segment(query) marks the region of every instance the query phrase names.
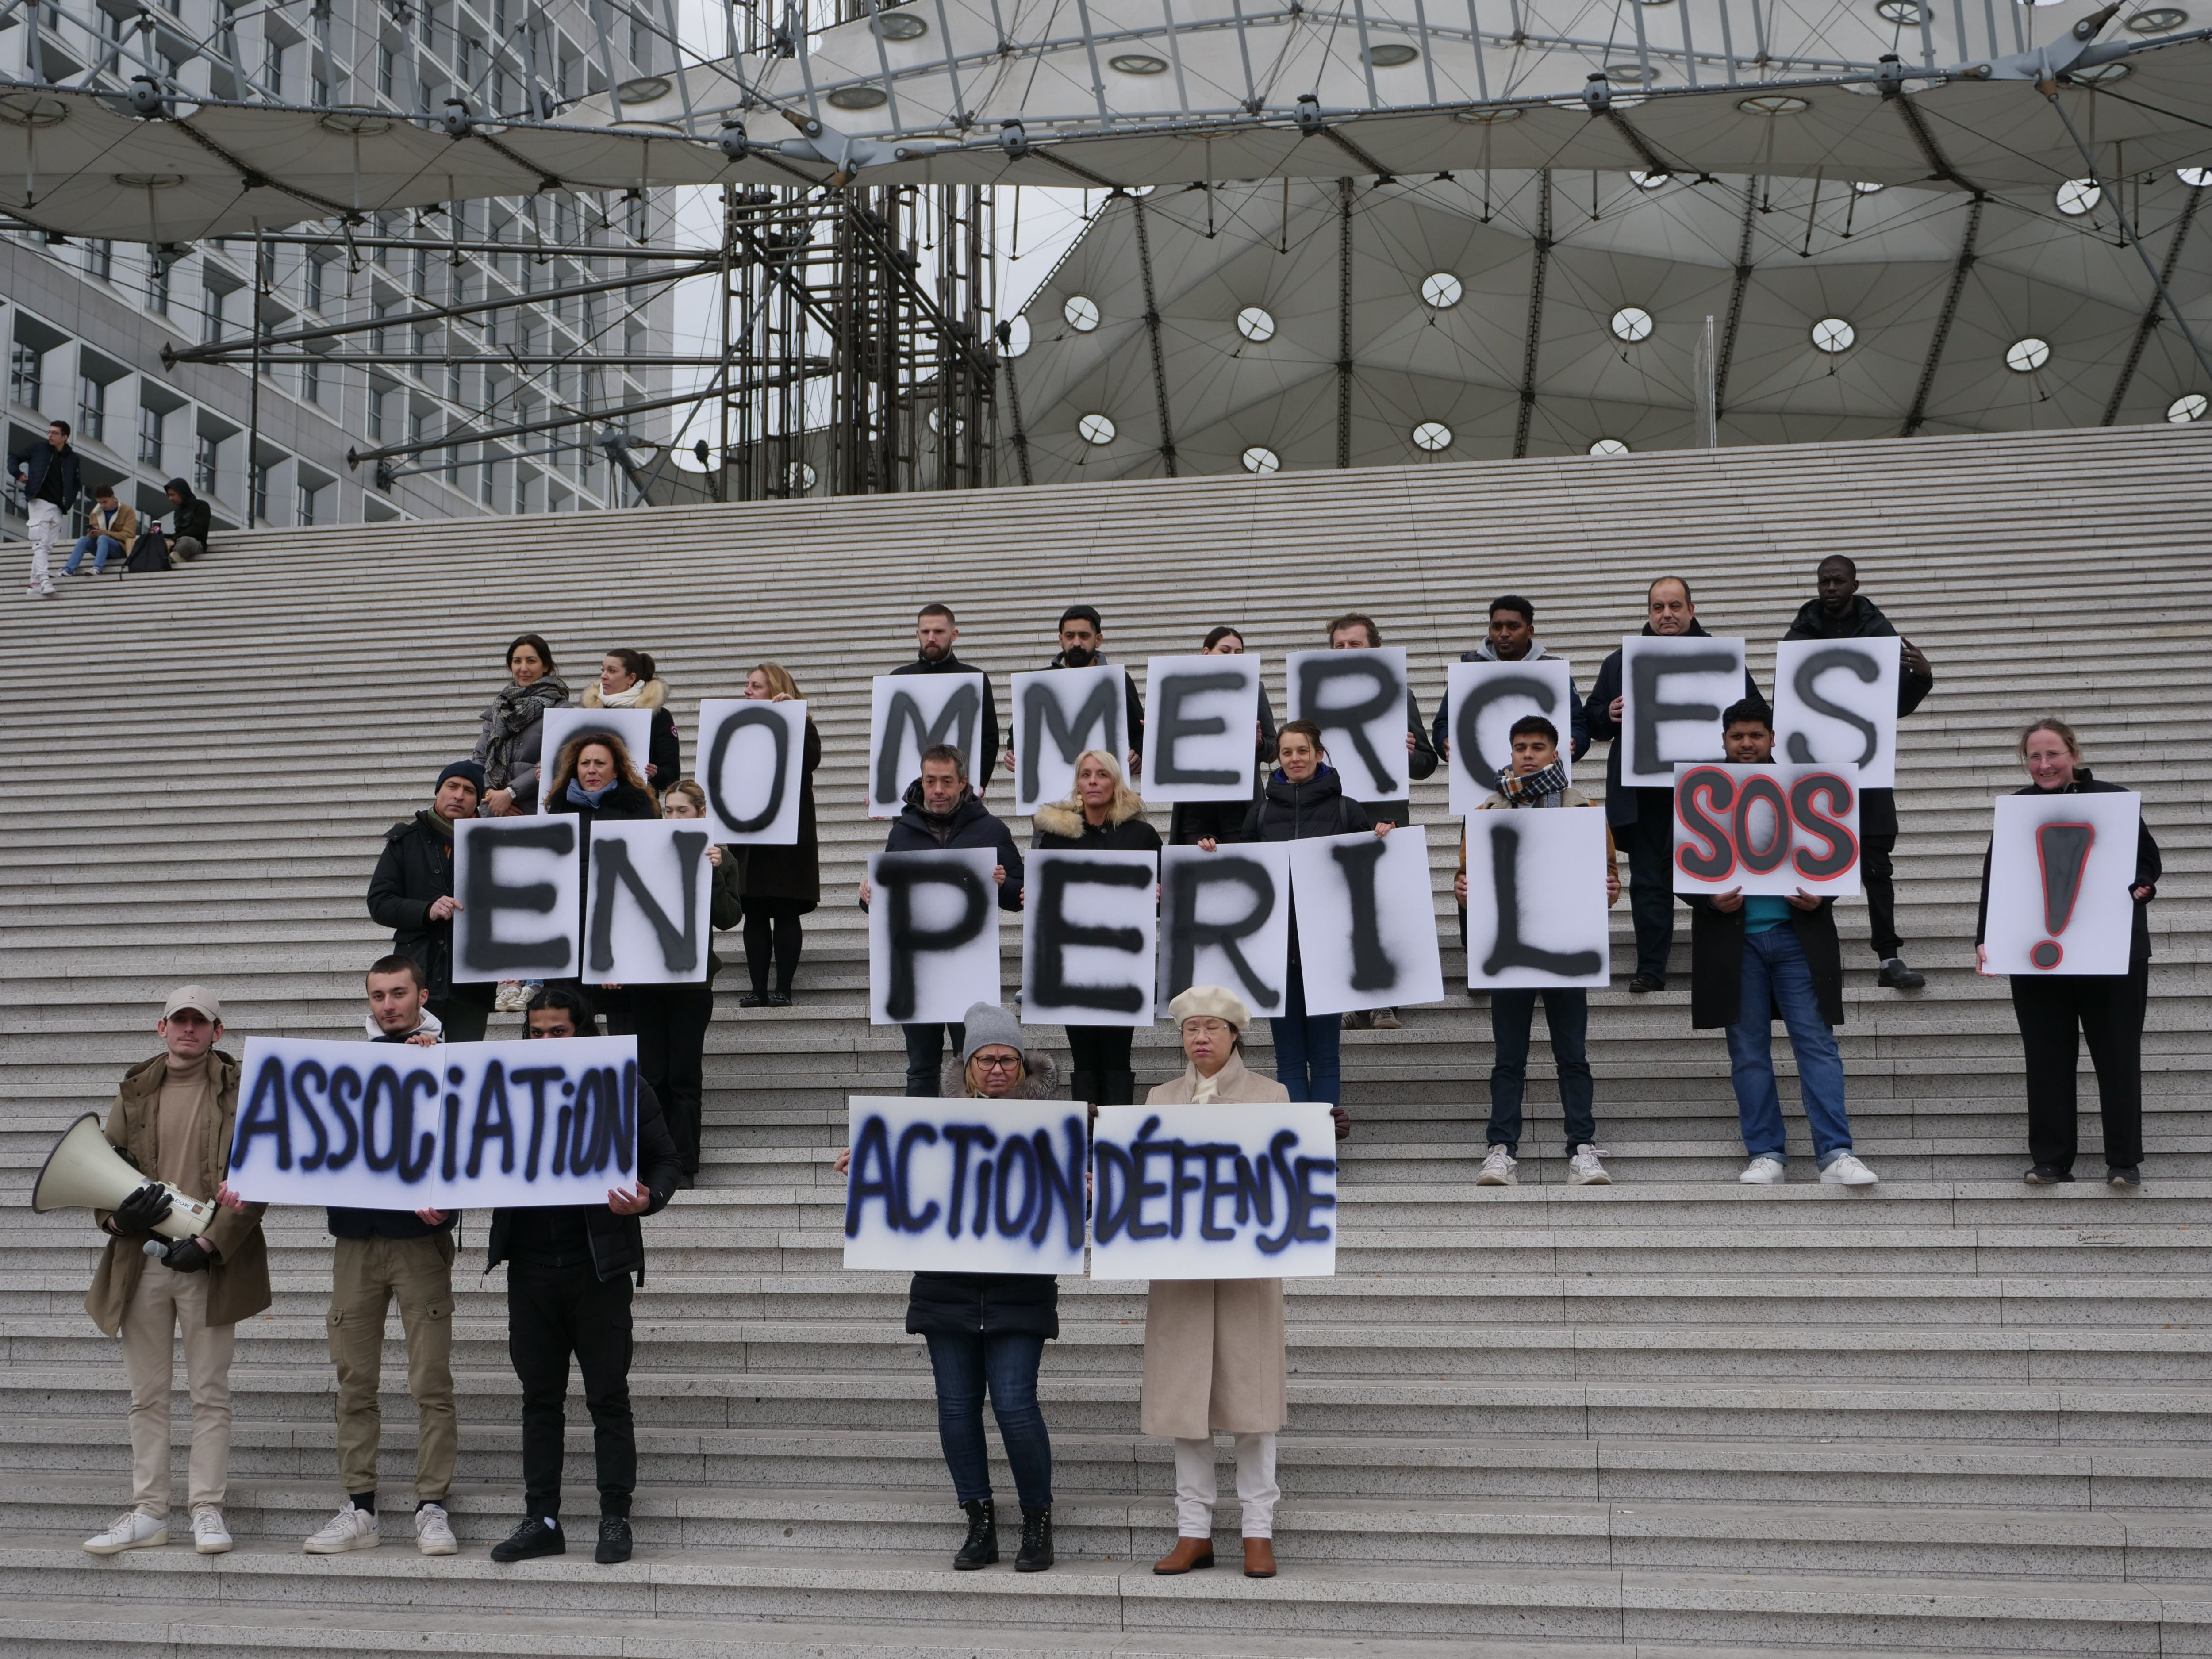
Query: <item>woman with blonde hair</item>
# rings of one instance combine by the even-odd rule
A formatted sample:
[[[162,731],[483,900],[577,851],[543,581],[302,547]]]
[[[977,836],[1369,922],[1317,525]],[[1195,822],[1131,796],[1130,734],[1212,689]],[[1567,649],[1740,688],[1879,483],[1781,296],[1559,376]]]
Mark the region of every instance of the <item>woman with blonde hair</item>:
[[[1038,807],[1033,817],[1032,848],[1158,853],[1162,842],[1156,830],[1144,818],[1142,798],[1126,784],[1120,760],[1103,750],[1088,749],[1077,757],[1074,793],[1064,801]],[[1071,1053],[1071,1092],[1073,1098],[1097,1104],[1127,1104],[1133,1101],[1134,1078],[1130,1058],[1134,1030],[1128,1026],[1067,1026]]]
[[[755,845],[742,849],[738,878],[744,910],[744,947],[751,990],[739,999],[741,1007],[790,1006],[793,986],[803,943],[802,918],[819,903],[819,848],[813,781],[823,755],[818,729],[810,713],[805,725],[796,842],[789,846]],[[744,695],[747,700],[801,702],[805,700],[794,678],[781,664],[764,661],[748,672]],[[775,970],[775,986],[769,985],[771,963]]]

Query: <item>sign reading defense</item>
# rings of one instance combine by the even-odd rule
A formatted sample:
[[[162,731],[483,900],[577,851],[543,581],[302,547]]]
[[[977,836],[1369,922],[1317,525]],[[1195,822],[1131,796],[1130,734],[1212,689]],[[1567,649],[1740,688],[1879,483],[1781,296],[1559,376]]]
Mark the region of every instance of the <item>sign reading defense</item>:
[[[2124,975],[2129,971],[2134,912],[2131,886],[2136,867],[2141,797],[2131,792],[2081,793],[2054,793],[2001,796],[1996,803],[1984,941],[1987,973],[2028,975]]]
[[[1334,1124],[1325,1103],[1279,1103],[1102,1107],[1092,1126],[1095,1197],[1091,1277],[1105,1279],[1202,1279],[1334,1276],[1335,1260],[1336,1156]]]
[[[989,1273],[1079,1274],[1084,1271],[1086,1147],[1084,1106],[1054,1101],[853,1097],[849,1103],[849,1149],[843,1265],[848,1268]]]
[[[1711,895],[1736,889],[1748,895],[1790,896],[1801,890],[1816,896],[1849,896],[1860,891],[1860,837],[1858,795],[1850,769],[1796,766],[1713,764],[1680,768],[1675,790],[1674,891]]]
[[[979,673],[881,675],[872,678],[867,814],[870,818],[895,818],[902,809],[904,791],[920,776],[920,754],[927,748],[946,743],[958,749],[967,762],[967,774],[980,787],[989,777],[998,757],[976,753],[983,708],[985,677]]]
[[[246,1042],[228,1183],[248,1201],[401,1210],[605,1204],[611,1189],[635,1189],[639,1075],[633,1036],[480,1042],[430,1046],[254,1037]]]
[[[741,845],[794,845],[799,838],[808,706],[802,701],[709,699],[701,702],[697,757],[698,776],[708,801],[706,816],[718,843]]]

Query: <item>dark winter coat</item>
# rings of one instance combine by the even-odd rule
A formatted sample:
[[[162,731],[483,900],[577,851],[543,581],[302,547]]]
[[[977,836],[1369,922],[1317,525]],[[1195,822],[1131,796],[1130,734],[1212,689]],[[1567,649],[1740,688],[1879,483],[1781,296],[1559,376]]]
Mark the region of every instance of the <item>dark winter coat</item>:
[[[1032,849],[1157,852],[1162,844],[1157,830],[1142,817],[1142,801],[1133,795],[1127,795],[1109,810],[1106,823],[1091,825],[1080,810],[1066,802],[1041,806],[1033,816]]]
[[[1898,632],[1877,606],[1863,596],[1856,596],[1841,617],[1832,616],[1817,598],[1802,605],[1784,637],[1785,641],[1831,640],[1872,637],[1895,637]],[[1859,793],[1861,834],[1867,836],[1896,836],[1899,829],[1893,788],[1865,788]],[[1900,719],[1913,713],[1933,688],[1933,675],[1914,673],[1900,667],[1897,714]]]
[[[453,831],[426,808],[389,830],[365,899],[372,921],[393,930],[392,950],[411,957],[423,970],[432,1001],[454,1000],[489,1007],[496,989],[490,984],[453,984],[453,921],[434,921],[428,918],[428,908],[438,898],[453,896]]]
[[[59,468],[59,501],[56,503],[66,514],[82,495],[77,453],[67,443],[57,453],[41,434],[38,440],[9,457],[10,477],[28,473],[23,498],[27,502],[52,497],[45,489],[50,469]]]
[[[1059,1335],[1056,1276],[1039,1274],[988,1274],[925,1272],[913,1275],[905,1328],[908,1334],[970,1336],[1017,1334],[1051,1339]],[[1012,1099],[1053,1099],[1059,1094],[1060,1078],[1051,1057],[1033,1052],[1025,1057],[1030,1073],[1011,1092]],[[963,1069],[957,1055],[946,1059],[940,1075],[940,1098],[959,1098],[965,1094]]]
[[[1740,1016],[1747,909],[1741,905],[1732,912],[1721,912],[1703,895],[1685,899],[1692,910],[1692,1024],[1696,1030],[1732,1026]],[[1817,909],[1808,911],[1791,907],[1790,918],[1809,968],[1821,1017],[1831,1028],[1844,1024],[1842,955],[1832,914],[1833,898],[1824,898]]]
[[[1022,857],[1006,823],[992,815],[973,793],[972,786],[965,787],[954,811],[939,819],[924,811],[919,779],[906,790],[902,814],[891,823],[884,849],[889,852],[938,850],[966,848],[987,848],[995,852],[1006,876],[998,892],[1000,909],[1019,910],[1024,870]]]
[[[1243,841],[1243,826],[1250,803],[1241,800],[1178,802],[1171,809],[1169,843],[1178,846],[1194,845],[1202,839],[1212,839],[1221,843],[1235,843]],[[1261,687],[1253,799],[1258,799],[1278,754],[1277,729],[1265,684]]]
[[[1293,783],[1279,769],[1272,775],[1260,799],[1248,811],[1242,838],[1247,842],[1279,842],[1343,835],[1373,830],[1375,822],[1363,805],[1343,796],[1340,775],[1325,763],[1304,783]]]
[[[211,509],[208,502],[196,496],[184,478],[169,480],[167,488],[177,490],[182,499],[173,508],[174,522],[172,539],[197,538],[204,545],[210,535]]]
[[[1568,752],[1570,760],[1581,760],[1590,742],[1583,702],[1572,695],[1571,677],[1568,709],[1571,747]],[[1448,691],[1440,701],[1429,734],[1435,751],[1439,757],[1449,755],[1450,698]],[[1505,660],[1498,657],[1486,641],[1480,647],[1460,653],[1462,662],[1498,662]],[[1532,641],[1528,651],[1517,662],[1532,662],[1553,656],[1540,641]]]
[[[813,780],[822,759],[821,738],[811,717],[805,722],[797,840],[790,846],[750,845],[741,850],[740,891],[744,898],[782,901],[799,915],[812,910],[819,903],[819,842]]]
[[[655,1092],[640,1078],[637,1101],[637,1158],[634,1177],[648,1189],[650,1202],[643,1214],[656,1214],[668,1205],[682,1173],[679,1158]],[[602,1283],[627,1274],[643,1284],[644,1251],[641,1215],[620,1215],[603,1203],[568,1206],[580,1212],[584,1222],[595,1275]],[[515,1211],[502,1207],[492,1212],[486,1272],[508,1259]]]
[[[964,663],[953,655],[935,662],[917,658],[890,671],[892,675],[978,673],[981,676],[981,698],[976,754],[965,757],[970,775],[988,780],[997,767],[1002,750],[1000,728],[995,709],[993,690],[988,674],[973,665]]]
[[[512,788],[516,807],[526,811],[536,808],[540,785],[544,714],[547,708],[566,705],[568,688],[557,676],[549,674],[526,687],[509,683],[496,695],[482,718],[479,736],[472,757],[486,771],[486,793],[501,788]]]
[[[2135,899],[2130,957],[2130,968],[2147,963],[2152,954],[2148,922],[2148,908],[2162,872],[2162,856],[2146,822],[2139,820],[2136,867],[2129,888],[2151,888],[2151,898]],[[2095,779],[2087,766],[2078,766],[2074,783],[2061,793],[2127,793],[2123,787]],[[1978,945],[1985,943],[1990,881],[1990,848],[1985,848],[1981,878],[1975,942]],[[2012,793],[2021,796],[2042,793],[2033,783]],[[2107,978],[2118,976],[2097,975],[2086,977]]]
[[[580,821],[577,852],[582,870],[590,871],[592,825],[599,820],[627,821],[653,819],[660,816],[650,793],[623,781],[614,784],[596,806],[568,799],[566,781],[554,787],[549,772],[546,786],[554,790],[547,809],[552,813],[577,815]],[[594,982],[586,992],[593,1006],[604,1015],[629,1006],[629,988],[604,988]],[[580,883],[579,910],[580,928],[588,930],[588,917],[583,908],[587,902],[588,883]]]
[[[664,793],[682,779],[681,741],[672,711],[665,706],[669,690],[665,682],[657,678],[647,682],[638,702],[631,706],[646,709],[652,714],[648,752],[641,762],[633,757],[641,774],[648,764],[654,769],[647,775],[649,787],[658,793]],[[607,708],[597,681],[586,687],[580,706],[589,708]]]
[[[1610,714],[1612,702],[1622,695],[1622,652],[1617,648],[1605,658],[1583,708],[1583,723],[1589,737],[1608,740],[1605,805],[1609,823],[1617,827],[1637,822],[1647,796],[1653,810],[1672,815],[1672,788],[1652,787],[1626,788],[1621,785],[1621,728]],[[1765,701],[1747,665],[1745,674],[1745,697]],[[1693,618],[1685,636],[1710,637],[1707,630]],[[1640,631],[1645,636],[1656,636],[1648,622]]]

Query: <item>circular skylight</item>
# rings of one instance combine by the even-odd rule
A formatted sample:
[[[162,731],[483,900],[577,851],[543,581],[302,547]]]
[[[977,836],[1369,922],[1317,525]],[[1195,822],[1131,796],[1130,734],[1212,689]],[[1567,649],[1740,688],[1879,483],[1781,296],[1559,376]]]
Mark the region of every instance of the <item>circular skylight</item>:
[[[883,106],[887,101],[887,94],[882,88],[872,86],[857,86],[840,88],[829,94],[826,100],[832,106],[842,110],[858,111],[872,109]]]
[[[1463,109],[1455,112],[1455,118],[1466,123],[1486,125],[1498,124],[1518,119],[1522,112],[1517,106],[1503,106]]]
[[[1235,319],[1237,331],[1245,339],[1256,343],[1264,342],[1272,337],[1276,330],[1275,321],[1268,312],[1260,307],[1247,307],[1239,311]]]
[[[1608,82],[1633,87],[1654,82],[1660,78],[1660,70],[1656,65],[1648,69],[1635,61],[1606,64],[1604,73]]]
[[[1094,331],[1099,325],[1101,313],[1097,302],[1087,295],[1077,295],[1069,297],[1063,304],[1063,315],[1067,324],[1079,333]]]
[[[1916,0],[1880,0],[1875,8],[1877,15],[1886,21],[1902,27],[1919,27],[1924,13]]]
[[[1413,428],[1411,435],[1415,447],[1425,452],[1435,453],[1447,448],[1453,442],[1453,434],[1449,427],[1439,422],[1424,421]]]
[[[2184,167],[2177,169],[2176,177],[2185,185],[2193,189],[2202,188],[2212,184],[2212,167]]]
[[[1255,474],[1271,474],[1280,470],[1279,456],[1268,447],[1255,445],[1244,449],[1240,460],[1245,471]]]
[[[1434,272],[1424,278],[1419,292],[1424,303],[1437,310],[1449,309],[1459,303],[1463,295],[1462,285],[1456,276],[1448,272]]]
[[[787,464],[783,471],[783,482],[787,492],[792,495],[805,494],[814,487],[817,476],[815,469],[809,464],[803,461],[793,461]]]
[[[1623,441],[1610,437],[1601,437],[1590,445],[1589,453],[1594,456],[1614,456],[1630,453],[1630,447]]]
[[[2005,359],[2007,367],[2014,372],[2027,373],[2040,369],[2051,357],[2051,347],[2048,342],[2039,337],[2029,337],[2017,341],[2008,348]]]
[[[1006,324],[1006,336],[1002,345],[1003,353],[1009,358],[1018,358],[1028,351],[1032,342],[1032,331],[1026,316],[1016,316]]]
[[[2192,422],[2204,417],[2212,404],[2203,393],[2192,392],[2183,395],[2169,405],[2165,416],[2169,423],[2181,424]]]
[[[932,432],[942,435],[945,428],[945,418],[941,410],[933,409],[927,416],[927,424]],[[951,420],[951,425],[953,434],[957,436],[963,433],[967,425],[965,417],[955,415]]]
[[[1816,349],[1830,355],[1840,354],[1849,349],[1855,343],[1856,333],[1851,324],[1841,318],[1829,317],[1818,320],[1811,328],[1811,341]]]
[[[2077,82],[2092,83],[2111,83],[2127,78],[2131,72],[2131,65],[2123,61],[2113,61],[2069,71],[2070,78]]]
[[[1787,94],[1771,94],[1755,95],[1740,100],[1736,107],[1743,112],[1772,116],[1799,113],[1809,107],[1808,100]]]
[[[1170,67],[1167,60],[1150,54],[1126,53],[1109,58],[1109,66],[1119,72],[1130,75],[1146,76],[1162,74]]]
[[[1879,192],[1886,187],[1882,183],[1875,181],[1855,181],[1850,187],[1856,195],[1866,196]]]
[[[920,38],[926,33],[927,26],[922,18],[907,10],[879,13],[874,20],[874,31],[885,40],[908,40]]]
[[[1632,169],[1626,176],[1633,186],[1639,190],[1647,191],[1656,191],[1670,181],[1672,174],[1662,171],[1654,172]]]
[[[1079,422],[1078,429],[1079,435],[1093,445],[1104,445],[1113,441],[1116,434],[1116,426],[1110,417],[1103,413],[1091,413],[1082,416]]]
[[[617,95],[623,103],[651,103],[666,96],[670,91],[672,83],[667,78],[658,76],[643,76],[623,82],[617,87]]]
[[[1647,310],[1636,307],[1624,307],[1614,313],[1610,320],[1610,329],[1614,337],[1626,343],[1638,343],[1649,337],[1654,330],[1654,319]]]
[[[2135,33],[2148,34],[2166,32],[2183,27],[2189,21],[2188,12],[2176,7],[2155,7],[2145,10],[2127,21],[2127,27]]]
[[[2055,202],[2059,212],[2069,216],[2082,216],[2094,209],[2101,199],[2102,188],[2094,179],[2077,179],[2062,182],[2056,189]]]
[[[1367,54],[1368,62],[1375,67],[1382,68],[1401,66],[1416,61],[1419,53],[1413,46],[1400,43],[1385,43],[1371,46]]]

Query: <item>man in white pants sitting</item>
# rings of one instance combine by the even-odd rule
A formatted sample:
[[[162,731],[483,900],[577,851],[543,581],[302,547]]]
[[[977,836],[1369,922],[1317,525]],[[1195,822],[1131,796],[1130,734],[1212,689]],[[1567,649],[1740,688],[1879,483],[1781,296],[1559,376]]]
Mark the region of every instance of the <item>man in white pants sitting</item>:
[[[32,550],[32,566],[27,597],[54,597],[50,566],[56,543],[64,532],[64,517],[82,495],[77,456],[70,443],[71,429],[67,422],[57,421],[49,423],[45,443],[32,445],[9,458],[9,469],[23,489]]]

